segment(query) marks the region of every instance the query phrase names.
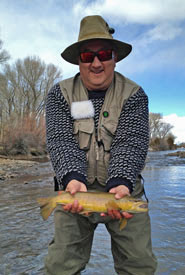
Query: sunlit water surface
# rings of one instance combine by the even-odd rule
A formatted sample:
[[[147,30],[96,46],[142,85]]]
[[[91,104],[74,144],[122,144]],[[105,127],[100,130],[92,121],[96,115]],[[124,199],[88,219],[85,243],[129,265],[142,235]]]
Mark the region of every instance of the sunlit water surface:
[[[53,216],[44,222],[41,217],[40,212],[35,199],[41,196],[49,196],[54,195],[51,176],[44,177],[42,180],[37,177],[31,176],[26,176],[28,184],[25,184],[25,177],[18,180],[2,181],[0,183],[0,274],[4,275],[29,274],[44,274],[44,259],[47,253],[47,247],[54,233]],[[153,248],[158,260],[158,269],[156,274],[175,275],[185,275],[185,170],[185,159],[181,159],[174,157],[166,157],[167,152],[154,152],[149,153],[147,163],[143,175],[145,179],[145,189],[150,202],[150,213],[152,225],[152,234]],[[90,261],[86,269],[82,274],[93,275],[112,275],[116,274],[114,270],[112,257],[110,247],[110,238],[103,224],[100,224],[96,231]],[[51,168],[49,163],[40,164],[36,169],[46,174]]]

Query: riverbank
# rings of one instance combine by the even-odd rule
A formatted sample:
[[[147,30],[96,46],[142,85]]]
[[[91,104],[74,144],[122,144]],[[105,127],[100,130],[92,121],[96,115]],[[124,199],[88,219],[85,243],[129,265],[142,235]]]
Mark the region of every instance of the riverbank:
[[[185,151],[176,151],[178,152],[168,153],[167,156],[174,156],[182,158],[185,158]]]
[[[10,156],[0,155],[0,181],[2,181],[16,178],[21,177],[25,175],[31,174],[34,175],[34,174],[38,175],[38,171],[40,171],[39,175],[43,174],[47,174],[45,170],[44,172],[43,169],[39,167],[40,162],[41,163],[50,163],[45,166],[49,167],[49,175],[53,173],[48,155],[40,156],[26,156],[22,155]],[[179,158],[180,159],[184,159],[185,157],[185,150],[179,150],[177,151],[168,153],[166,156],[175,156]]]
[[[31,174],[34,174],[34,171],[40,170],[38,169],[37,169],[40,163],[47,162],[49,162],[49,158],[47,156],[41,157],[37,157],[17,156],[11,156],[7,157],[7,156],[0,155],[0,181],[8,180],[9,179],[13,179],[21,176],[27,174],[27,170],[29,169]],[[52,173],[51,169],[49,172]]]

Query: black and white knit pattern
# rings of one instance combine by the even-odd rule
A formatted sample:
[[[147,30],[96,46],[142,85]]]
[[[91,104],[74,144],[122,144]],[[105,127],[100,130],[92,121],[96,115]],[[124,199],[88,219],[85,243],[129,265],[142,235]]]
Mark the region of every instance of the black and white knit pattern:
[[[60,90],[60,87],[57,83],[50,91],[48,95],[46,107],[46,119],[47,141],[47,147],[56,176],[59,183],[62,183],[62,178],[70,172],[78,172],[86,177],[87,164],[86,161],[86,153],[78,148],[78,144],[73,135],[73,121],[71,116],[69,107],[67,103]]]
[[[146,157],[148,149],[149,137],[148,111],[148,98],[144,92],[140,87],[140,90],[129,99],[123,109],[120,116],[119,123],[117,128],[116,135],[113,141],[111,148],[111,156],[109,169],[108,173],[109,179],[117,177],[124,178],[128,180],[134,185],[136,178],[141,171],[144,167]]]
[[[135,183],[136,178],[144,166],[146,156],[148,148],[148,143],[149,139],[148,134],[148,99],[142,88],[137,93],[130,97],[122,110],[116,134],[111,147],[111,158],[108,173],[107,190],[120,184],[125,184],[131,190]],[[57,83],[50,91],[47,98],[46,115],[47,137],[47,142],[48,150],[50,154],[51,160],[57,179],[60,183],[68,177],[67,181],[71,180],[70,175],[85,183],[87,167],[86,156],[85,152],[79,149],[78,145],[73,135],[73,120],[70,113],[69,107],[62,94],[59,86]],[[104,101],[105,92],[100,96],[96,97],[96,92],[93,97],[93,92],[89,92],[95,110],[95,127],[97,128],[98,124],[99,114]]]

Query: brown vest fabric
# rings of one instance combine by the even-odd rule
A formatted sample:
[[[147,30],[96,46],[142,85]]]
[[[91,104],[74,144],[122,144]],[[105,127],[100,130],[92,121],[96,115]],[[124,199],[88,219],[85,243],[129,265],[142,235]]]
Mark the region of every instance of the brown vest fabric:
[[[116,133],[117,128],[120,115],[123,108],[130,96],[134,94],[138,91],[140,87],[135,83],[117,72],[115,72],[114,79],[106,93],[103,106],[100,113],[98,126],[97,133],[97,138],[95,134],[95,129],[94,118],[89,118],[75,119],[73,127],[73,133],[77,140],[80,148],[86,152],[88,167],[87,175],[88,183],[92,184],[96,178],[101,185],[105,185],[108,177],[107,173],[109,164],[110,154],[110,150],[113,139]],[[81,80],[79,72],[75,77],[64,80],[60,82],[61,91],[64,97],[68,103],[70,107],[73,102],[86,101],[88,100],[88,92]],[[109,113],[107,117],[102,114],[105,112]]]

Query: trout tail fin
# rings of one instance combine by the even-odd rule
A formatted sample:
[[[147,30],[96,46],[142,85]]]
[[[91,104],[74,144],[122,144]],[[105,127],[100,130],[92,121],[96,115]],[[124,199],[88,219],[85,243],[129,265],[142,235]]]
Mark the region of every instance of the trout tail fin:
[[[52,198],[38,198],[37,201],[39,203],[42,217],[44,220],[47,220],[48,218],[56,207],[57,203],[56,205],[56,202],[53,201]]]

